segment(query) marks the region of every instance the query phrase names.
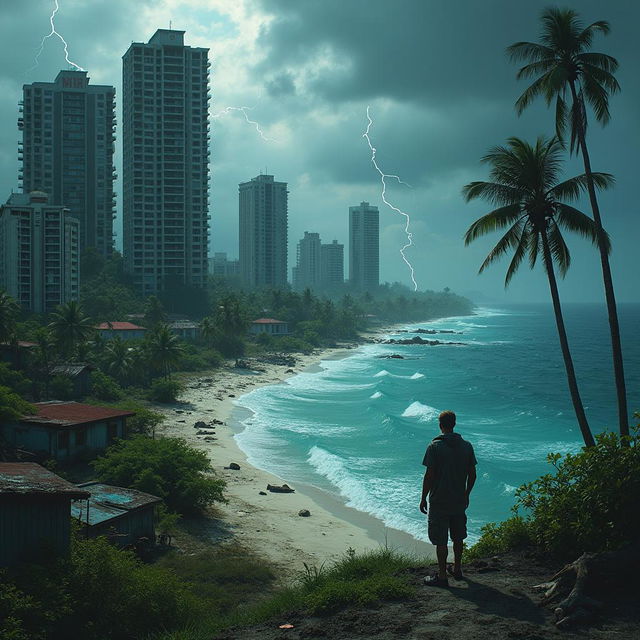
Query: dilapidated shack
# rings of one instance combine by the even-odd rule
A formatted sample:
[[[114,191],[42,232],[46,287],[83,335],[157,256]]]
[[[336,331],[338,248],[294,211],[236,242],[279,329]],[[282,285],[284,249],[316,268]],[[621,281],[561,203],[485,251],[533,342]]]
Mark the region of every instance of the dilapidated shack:
[[[0,566],[8,566],[23,562],[31,562],[54,555],[64,555],[68,553],[70,541],[71,505],[73,501],[87,499],[90,495],[88,491],[72,484],[36,463],[1,462],[0,467]]]

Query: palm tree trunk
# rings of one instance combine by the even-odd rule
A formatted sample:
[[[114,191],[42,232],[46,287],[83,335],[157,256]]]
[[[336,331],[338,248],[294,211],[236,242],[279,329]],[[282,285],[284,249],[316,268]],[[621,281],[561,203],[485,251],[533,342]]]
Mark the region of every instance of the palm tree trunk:
[[[565,328],[551,254],[545,229],[542,233],[543,252],[545,268],[548,276],[556,323],[568,381],[569,389],[577,420],[586,446],[591,447],[596,445],[588,423],[580,395]]]
[[[598,245],[600,256],[611,337],[612,353],[617,398],[619,421],[620,436],[629,436],[629,421],[626,394],[626,389],[622,351],[616,301],[606,243],[593,180],[589,154],[587,149],[584,122],[578,122],[577,132],[579,145],[582,153],[590,203],[598,235]],[[578,105],[578,98],[574,81],[570,81],[570,86],[574,105]]]

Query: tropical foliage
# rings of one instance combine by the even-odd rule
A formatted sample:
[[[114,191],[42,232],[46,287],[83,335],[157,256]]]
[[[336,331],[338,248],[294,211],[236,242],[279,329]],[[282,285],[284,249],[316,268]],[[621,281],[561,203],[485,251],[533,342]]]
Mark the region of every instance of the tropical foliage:
[[[624,371],[617,310],[609,257],[609,241],[603,228],[596,190],[600,186],[592,167],[586,140],[589,106],[597,121],[604,125],[610,121],[609,95],[619,92],[620,86],[614,75],[618,67],[618,61],[609,55],[590,51],[594,37],[598,34],[608,35],[610,28],[608,21],[599,20],[585,27],[576,12],[570,9],[551,8],[545,10],[541,15],[542,28],[539,42],[518,42],[506,49],[513,61],[528,63],[518,72],[518,78],[536,78],[517,100],[516,109],[520,115],[538,96],[543,96],[549,106],[555,98],[555,120],[557,136],[561,140],[565,138],[566,128],[570,128],[570,151],[580,151],[584,165],[585,184],[596,228],[611,337],[620,431],[621,435],[628,435],[629,428]]]
[[[579,391],[565,328],[556,280],[554,265],[557,265],[560,275],[564,276],[570,265],[570,253],[562,233],[563,229],[578,233],[597,244],[598,240],[597,228],[590,218],[566,202],[575,200],[586,187],[586,178],[584,174],[558,183],[562,148],[558,140],[539,138],[534,146],[517,138],[510,138],[507,145],[493,148],[482,160],[490,166],[491,181],[472,182],[464,187],[463,192],[467,200],[484,199],[497,207],[473,223],[465,234],[465,245],[482,236],[500,230],[506,231],[481,265],[480,272],[507,253],[513,253],[505,279],[506,287],[526,257],[531,267],[541,258],[549,283],[559,337],[572,400],[584,442],[588,446],[594,446],[594,440],[587,421]],[[607,188],[613,181],[610,175],[597,173],[592,176],[600,188]]]

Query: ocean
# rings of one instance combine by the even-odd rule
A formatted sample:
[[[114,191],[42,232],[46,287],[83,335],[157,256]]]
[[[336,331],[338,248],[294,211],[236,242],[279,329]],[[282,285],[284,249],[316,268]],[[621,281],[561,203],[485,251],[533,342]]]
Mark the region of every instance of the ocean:
[[[469,542],[477,541],[482,525],[509,517],[517,487],[552,469],[545,459],[549,452],[578,452],[582,443],[570,400],[551,305],[524,305],[495,308],[477,308],[474,314],[394,327],[410,333],[388,333],[390,337],[407,338],[418,328],[458,332],[421,336],[462,345],[362,345],[343,359],[322,361],[317,370],[300,373],[277,385],[259,388],[239,398],[234,416],[242,428],[235,438],[251,464],[292,482],[303,482],[340,497],[349,506],[377,517],[387,525],[426,541],[425,518],[418,510],[423,472],[422,459],[427,444],[439,433],[437,415],[446,408],[457,412],[457,431],[474,445],[478,462],[478,478],[468,512]],[[569,304],[563,310],[584,406],[593,432],[618,428],[605,306],[598,304]],[[619,309],[630,410],[640,410],[640,305],[622,304]],[[393,353],[404,357],[391,359]]]

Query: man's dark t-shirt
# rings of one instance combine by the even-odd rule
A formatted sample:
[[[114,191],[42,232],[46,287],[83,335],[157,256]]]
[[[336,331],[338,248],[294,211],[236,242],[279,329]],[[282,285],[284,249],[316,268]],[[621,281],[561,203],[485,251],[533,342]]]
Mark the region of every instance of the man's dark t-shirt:
[[[432,488],[429,494],[429,508],[441,513],[451,515],[464,513],[466,508],[466,481],[470,467],[477,464],[477,462],[472,445],[456,433],[445,433],[436,437],[428,446],[422,464],[434,472],[434,480]]]

